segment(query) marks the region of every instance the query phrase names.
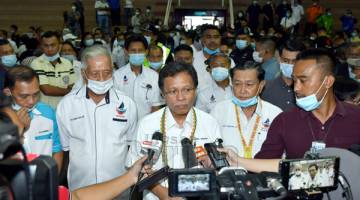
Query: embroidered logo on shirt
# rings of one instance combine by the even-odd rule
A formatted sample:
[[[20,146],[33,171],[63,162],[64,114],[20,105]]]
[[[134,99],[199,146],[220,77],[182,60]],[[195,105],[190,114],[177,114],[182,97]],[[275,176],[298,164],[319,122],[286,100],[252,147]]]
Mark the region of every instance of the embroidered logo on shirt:
[[[70,79],[68,75],[66,75],[62,77],[62,79],[65,85],[68,85],[70,81]]]
[[[215,95],[211,95],[210,99],[211,103],[217,102],[216,101],[216,100],[214,96]]]
[[[270,126],[270,121],[268,117],[264,123],[263,121],[263,125],[265,128],[269,128]]]
[[[126,112],[126,109],[124,103],[122,102],[119,107],[118,106],[116,110],[118,115],[121,116]]]
[[[124,75],[123,79],[123,83],[126,84],[128,83],[128,79],[126,75]]]

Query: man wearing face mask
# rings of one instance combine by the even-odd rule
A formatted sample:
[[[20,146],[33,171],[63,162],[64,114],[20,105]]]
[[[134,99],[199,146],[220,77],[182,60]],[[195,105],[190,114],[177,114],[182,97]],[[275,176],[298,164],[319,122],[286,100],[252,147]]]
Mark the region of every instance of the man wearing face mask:
[[[261,8],[258,0],[254,0],[251,2],[253,3],[249,5],[246,11],[247,17],[248,17],[249,25],[250,29],[254,32],[256,33],[258,28],[259,22],[259,17],[261,12]]]
[[[41,46],[43,53],[40,57],[36,58],[31,64],[31,68],[33,68],[39,76],[41,93],[40,100],[45,103],[50,105],[54,109],[56,109],[58,103],[62,97],[71,91],[72,87],[76,80],[74,69],[70,61],[60,56],[59,51],[60,53],[61,46],[59,37],[57,33],[52,31],[49,31],[44,33],[41,37]]]
[[[296,56],[305,48],[304,44],[299,40],[288,40],[282,48],[280,52],[280,57],[279,61],[280,63],[281,75],[274,79],[267,82],[261,96],[263,99],[279,107],[284,111],[288,111],[296,106],[295,101],[295,96],[293,88],[293,84],[292,75],[294,65],[296,60]]]
[[[253,53],[253,58],[255,62],[262,63],[261,65],[262,67],[265,71],[265,80],[272,80],[276,78],[279,72],[279,64],[276,58],[275,57],[276,44],[275,43],[272,39],[265,38],[258,40],[256,43],[255,51]]]
[[[220,53],[221,37],[221,35],[219,30],[216,26],[207,24],[202,27],[201,41],[203,45],[203,51],[194,52],[194,60],[193,65],[196,70],[197,74],[199,78],[199,82],[198,87],[200,90],[205,88],[206,87],[210,84],[212,80],[211,76],[206,70],[207,66],[205,63],[206,60],[211,57],[211,55],[218,53]],[[235,66],[235,64],[231,59],[231,67]]]
[[[234,61],[236,65],[238,65],[242,62],[250,60],[250,61],[253,60],[253,57],[252,57],[254,49],[251,46],[251,38],[248,31],[245,29],[240,29],[236,34],[236,48],[231,52],[230,56]]]
[[[153,70],[143,66],[144,61],[146,56],[147,50],[148,45],[145,38],[141,35],[132,35],[126,40],[125,45],[125,52],[129,59],[129,63],[116,71],[114,75],[116,87],[123,92],[128,96],[134,100],[137,106],[138,110],[138,119],[140,119],[149,113],[153,112],[159,109],[162,104],[159,88],[157,84],[158,78],[158,74]]]
[[[295,164],[293,171],[294,171],[294,174],[290,177],[289,182],[289,189],[292,190],[296,190],[303,189],[305,188],[307,183],[307,179],[302,171],[302,167],[301,164]]]
[[[196,103],[196,107],[204,111],[209,113],[216,104],[224,100],[232,98],[232,91],[229,78],[230,59],[227,55],[220,53],[217,54],[213,55],[205,62],[208,64],[207,71],[210,73],[213,80],[205,89],[199,91],[197,96]]]
[[[110,52],[104,47],[100,45],[95,45],[85,49],[82,54],[81,60],[84,65],[82,73],[85,84],[78,91],[70,93],[61,100],[57,109],[57,118],[61,143],[64,151],[69,151],[69,177],[68,175],[69,189],[72,191],[82,187],[108,181],[125,173],[125,159],[129,143],[133,139],[137,121],[136,112],[136,105],[130,98],[119,91],[113,85],[113,70],[111,56]]]
[[[305,153],[311,149],[321,149],[329,147],[348,149],[351,145],[360,143],[360,108],[354,105],[338,101],[335,97],[333,90],[335,79],[333,72],[334,63],[333,55],[324,50],[318,49],[310,49],[302,52],[298,55],[293,71],[294,89],[296,96],[296,103],[299,107],[290,111],[279,114],[273,122],[268,132],[267,137],[260,151],[255,157],[261,159],[247,159],[241,158],[233,151],[229,149],[220,149],[221,152],[225,152],[232,165],[240,165],[250,171],[256,172],[267,171],[278,172],[280,158],[285,154],[287,159],[294,159],[303,158]]]
[[[13,102],[12,107],[26,131],[21,136],[21,140],[26,153],[33,153],[35,154],[52,156],[58,165],[58,171],[60,172],[62,164],[63,154],[61,150],[61,146],[58,132],[58,128],[55,115],[55,112],[50,106],[39,101],[40,92],[38,75],[31,68],[19,65],[13,68],[9,69],[6,76],[4,93],[12,97]]]
[[[251,61],[246,61],[245,63],[238,65],[230,70],[230,73],[233,86],[233,94],[232,98],[218,103],[211,112],[211,115],[216,118],[221,128],[222,137],[224,141],[224,146],[231,148],[237,152],[238,152],[239,156],[247,158],[253,158],[260,149],[262,144],[266,138],[268,130],[273,120],[283,110],[261,99],[259,96],[265,84],[264,78],[265,72],[258,63]]]
[[[163,65],[163,52],[162,48],[156,45],[150,45],[148,49],[147,59],[149,64],[149,67],[158,73],[160,73],[159,72]]]
[[[17,58],[11,45],[6,39],[0,39],[0,89],[3,89],[4,87],[5,74],[7,70],[8,69],[15,66],[17,62]]]
[[[133,32],[139,34],[141,33],[141,26],[143,19],[141,15],[141,10],[140,8],[136,8],[135,14],[131,17],[131,25],[133,28]]]

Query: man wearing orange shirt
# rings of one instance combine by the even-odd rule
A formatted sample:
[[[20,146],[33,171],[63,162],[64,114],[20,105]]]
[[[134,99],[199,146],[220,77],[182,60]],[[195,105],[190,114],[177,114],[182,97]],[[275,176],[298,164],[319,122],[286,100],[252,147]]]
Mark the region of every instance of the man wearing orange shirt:
[[[317,26],[316,21],[317,17],[321,15],[324,11],[323,7],[319,5],[319,0],[313,0],[313,5],[306,9],[306,14],[307,18],[305,30],[305,35],[309,35],[309,34],[317,31]]]

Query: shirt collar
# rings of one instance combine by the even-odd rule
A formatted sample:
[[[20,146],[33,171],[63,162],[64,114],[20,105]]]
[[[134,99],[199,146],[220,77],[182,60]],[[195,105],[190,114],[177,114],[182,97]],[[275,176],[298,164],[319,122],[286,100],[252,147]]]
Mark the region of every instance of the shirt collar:
[[[165,118],[166,129],[168,129],[174,126],[180,127],[179,126],[173,117],[173,116],[169,108],[170,107],[166,107],[166,120]],[[184,128],[186,123],[187,124],[191,126],[192,124],[193,119],[192,110],[194,108],[191,108],[187,115],[187,116],[184,122],[184,126],[183,126]]]
[[[75,94],[77,98],[83,98],[85,97],[86,99],[90,99],[89,94],[88,95],[89,90],[86,86],[85,83]],[[106,104],[109,104],[110,102],[110,93],[113,88],[110,88],[109,91],[106,92],[105,99]]]

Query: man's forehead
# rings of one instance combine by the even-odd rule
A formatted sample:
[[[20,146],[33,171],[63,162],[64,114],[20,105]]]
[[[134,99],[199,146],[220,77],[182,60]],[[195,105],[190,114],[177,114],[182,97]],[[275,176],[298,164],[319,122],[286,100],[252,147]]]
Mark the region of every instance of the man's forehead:
[[[206,31],[205,29],[204,35],[219,35],[220,34],[218,30],[214,29],[207,29]]]
[[[299,60],[295,63],[294,70],[294,75],[297,76],[305,76],[312,75],[314,71],[315,72],[318,67],[316,61],[314,60]]]
[[[3,44],[5,45],[0,45],[0,51],[10,51],[8,50],[12,51],[13,49],[11,45],[9,44]]]

